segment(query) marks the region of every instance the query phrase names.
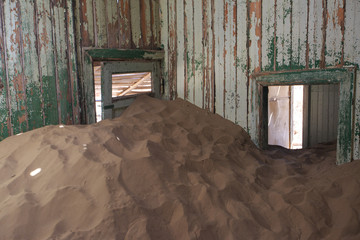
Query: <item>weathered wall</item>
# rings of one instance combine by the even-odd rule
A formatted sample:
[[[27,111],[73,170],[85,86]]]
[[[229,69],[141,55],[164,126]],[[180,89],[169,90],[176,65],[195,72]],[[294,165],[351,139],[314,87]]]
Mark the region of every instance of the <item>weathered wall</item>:
[[[89,71],[84,69],[85,58],[84,53],[84,49],[110,48],[125,49],[138,49],[155,50],[161,48],[160,35],[159,0],[83,0],[75,1],[75,15],[78,52],[78,61],[80,82],[83,90],[86,89],[84,85],[85,83],[84,71]],[[82,105],[82,122],[86,123],[87,105]],[[83,103],[89,102],[86,98],[80,101]],[[85,98],[85,93],[80,95]]]
[[[6,0],[0,2],[0,122],[0,140],[8,136],[46,125],[63,123],[70,124],[78,122],[77,80],[74,44],[74,34],[72,4],[72,0]]]
[[[231,0],[160,0],[161,16],[161,40],[166,50],[167,59],[165,69],[169,85],[169,95],[173,98],[177,96],[190,101],[201,107],[211,110],[240,125],[254,137],[258,114],[253,111],[255,85],[251,78],[252,74],[265,71],[275,71],[337,67],[348,65],[358,66],[360,62],[360,0]],[[355,116],[354,157],[359,159],[360,108],[360,85],[357,84],[356,112]]]

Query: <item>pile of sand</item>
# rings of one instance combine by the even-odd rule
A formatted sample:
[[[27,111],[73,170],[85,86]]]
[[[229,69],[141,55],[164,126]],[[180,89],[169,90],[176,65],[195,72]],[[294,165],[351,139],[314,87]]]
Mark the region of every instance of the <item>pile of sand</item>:
[[[360,161],[336,167],[334,145],[320,145],[317,149],[289,152],[279,148],[263,153],[252,144],[247,134],[239,127],[226,120],[195,107],[181,100],[167,102],[141,96],[120,118],[88,126],[49,126],[7,139],[0,143],[0,239],[157,239],[321,239],[360,239]],[[29,174],[38,168],[42,171],[33,177]]]

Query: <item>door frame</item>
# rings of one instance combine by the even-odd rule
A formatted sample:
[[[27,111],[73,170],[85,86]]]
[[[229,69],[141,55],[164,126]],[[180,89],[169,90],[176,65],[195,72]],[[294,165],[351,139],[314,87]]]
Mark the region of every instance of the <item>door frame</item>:
[[[80,84],[82,88],[81,99],[83,108],[81,112],[82,118],[86,124],[91,124],[96,122],[95,97],[94,79],[93,68],[93,63],[97,61],[145,61],[158,62],[162,66],[164,59],[164,50],[152,50],[132,49],[128,50],[124,49],[114,49],[92,48],[84,48],[82,53],[83,57],[83,80]],[[164,84],[162,76],[160,76],[161,86]]]
[[[254,118],[258,120],[257,126],[259,126],[257,130],[255,142],[258,142],[261,148],[267,148],[267,101],[264,101],[267,97],[266,87],[273,85],[318,85],[338,83],[340,85],[339,100],[339,114],[337,140],[336,161],[337,165],[353,161],[352,160],[353,144],[354,114],[355,83],[356,67],[345,67],[341,68],[321,69],[299,71],[273,72],[265,72],[251,75],[251,78],[257,86],[255,93],[256,94],[255,99],[258,100],[254,102],[252,107],[258,111],[254,111],[258,116]]]

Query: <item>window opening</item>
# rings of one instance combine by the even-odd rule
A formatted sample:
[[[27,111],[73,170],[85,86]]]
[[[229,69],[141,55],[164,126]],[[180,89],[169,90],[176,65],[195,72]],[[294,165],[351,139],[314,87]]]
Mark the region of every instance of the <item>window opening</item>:
[[[133,97],[137,95],[142,94],[151,93],[153,88],[152,83],[152,72],[130,72],[128,73],[116,73],[112,74],[112,98],[117,99],[126,98],[131,96]],[[93,66],[94,76],[95,102],[96,116],[96,121],[98,122],[102,120],[101,92],[101,62],[94,62],[94,68]]]

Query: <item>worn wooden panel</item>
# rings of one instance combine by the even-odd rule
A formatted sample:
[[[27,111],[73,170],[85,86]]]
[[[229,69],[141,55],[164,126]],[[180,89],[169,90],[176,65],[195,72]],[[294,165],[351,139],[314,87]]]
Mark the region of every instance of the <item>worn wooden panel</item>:
[[[193,0],[184,0],[185,13],[184,18],[185,36],[186,34],[185,42],[186,46],[185,48],[186,62],[185,66],[186,70],[185,76],[186,80],[186,86],[185,99],[193,103],[195,99],[194,92],[195,94],[195,75],[194,71],[195,67],[194,54],[194,13]]]
[[[107,24],[107,19],[108,15],[107,10],[107,6],[106,1],[93,1],[94,10],[93,8],[95,21],[94,27],[95,31],[95,43],[96,47],[100,47],[104,48],[108,47],[108,43]]]
[[[193,65],[194,83],[194,104],[200,107],[204,107],[204,91],[203,76],[205,72],[204,66],[203,49],[203,30],[202,25],[203,21],[202,10],[202,1],[196,0],[198,1],[193,1],[194,14],[193,19],[193,27],[194,37],[193,42],[194,40],[193,47],[194,45],[193,51],[194,51],[193,55],[194,61]]]
[[[55,66],[54,45],[52,31],[52,18],[50,12],[50,6],[49,1],[39,1],[37,5],[38,29],[39,38],[38,42],[39,56],[39,69],[43,88],[44,114],[44,119],[45,125],[54,124],[59,123],[59,114],[57,104],[57,96],[55,70]]]
[[[309,146],[313,146],[317,144],[336,140],[337,138],[338,117],[339,95],[339,84],[333,84],[331,85],[314,85],[310,86],[310,93],[309,91],[310,99],[309,126]]]
[[[326,66],[332,66],[339,65],[343,64],[343,47],[345,26],[344,21],[345,20],[344,15],[345,12],[344,3],[345,0],[327,0],[327,10],[326,39],[325,58],[325,62]]]
[[[84,54],[84,82],[83,91],[85,96],[89,96],[85,100],[88,104],[84,105],[87,107],[83,110],[85,110],[86,122],[84,123],[90,124],[95,123],[96,118],[95,101],[95,97],[94,93],[95,93],[94,85],[94,81],[93,68],[92,59],[88,54]],[[88,107],[91,106],[93,107]]]
[[[214,65],[213,52],[214,47],[213,36],[212,22],[213,18],[212,13],[212,4],[211,0],[202,0],[202,13],[203,17],[202,24],[203,30],[202,28],[203,40],[203,60],[204,58],[203,66],[204,64],[203,71],[204,71],[203,78],[203,85],[204,83],[203,89],[204,93],[203,94],[203,107],[208,110],[212,112],[213,104],[213,86],[212,82],[213,78],[213,69]]]
[[[313,0],[309,0],[309,15],[308,38],[308,62],[309,68],[320,68],[320,63],[322,50],[323,40],[323,30],[322,32],[323,24],[323,7],[321,1]]]
[[[119,11],[120,25],[119,36],[119,40],[120,48],[130,48],[131,46],[131,29],[130,8],[130,0],[119,0],[118,5]],[[162,12],[164,10],[164,6],[162,4],[161,8]],[[163,20],[161,21],[166,21],[162,18]]]
[[[292,21],[291,17],[292,15],[291,0],[277,0],[277,7],[276,30],[276,39],[277,37],[276,46],[277,47],[276,54],[276,70],[290,69],[291,50],[292,52],[291,43],[291,29]]]
[[[10,120],[9,98],[8,95],[8,84],[6,70],[6,40],[4,28],[3,3],[0,3],[0,32],[1,30],[0,39],[0,140],[2,140],[10,135],[12,130]]]
[[[169,58],[168,43],[169,39],[168,30],[168,11],[167,0],[160,0],[159,4],[160,12],[159,19],[160,17],[160,28],[161,30],[160,37],[162,48],[165,50],[164,59],[162,66],[163,73],[162,75],[164,80],[166,79],[166,81],[164,81],[164,89],[163,90],[165,98],[169,99],[169,79],[168,75],[169,69]]]
[[[94,34],[94,17],[92,9],[93,9],[93,0],[81,0],[80,3],[80,9],[79,13],[80,15],[79,17],[80,21],[79,26],[80,24],[81,37],[83,46],[91,46],[95,43]],[[50,4],[48,3],[42,2],[44,3],[42,4]]]
[[[262,59],[261,44],[262,33],[261,16],[262,11],[261,0],[250,0],[248,7],[248,17],[249,21],[248,32],[248,58],[249,64],[248,68],[249,74],[257,73],[261,71],[261,57]],[[256,138],[258,138],[258,125],[260,116],[258,110],[259,101],[260,99],[255,96],[258,96],[258,87],[254,79],[250,78],[249,81],[248,98],[249,96],[248,117],[248,131],[251,137],[257,142]]]
[[[141,29],[141,18],[138,16],[141,16],[140,5],[140,0],[131,0],[130,3],[131,24],[132,39],[132,43],[136,48],[140,48],[141,45],[142,47],[142,43],[141,34],[142,34]]]
[[[262,58],[262,71],[274,71],[275,53],[275,47],[276,31],[275,19],[277,15],[275,4],[276,0],[269,1],[263,1],[262,4],[262,53],[263,51]]]
[[[176,68],[177,64],[176,57],[177,51],[176,53],[177,43],[176,21],[176,2],[172,1],[173,2],[169,2],[169,14],[168,16],[169,26],[168,30],[169,34],[168,44],[169,56],[169,71],[168,75],[169,79],[169,98],[173,100],[176,96],[177,83],[176,74],[177,69]]]
[[[291,30],[292,36],[291,65],[291,69],[302,69],[306,68],[307,41],[307,15],[308,17],[307,10],[307,6],[308,0],[299,0],[295,1],[292,1],[292,28]]]
[[[247,0],[242,0],[237,2],[237,38],[237,64],[236,69],[237,75],[236,106],[236,123],[243,127],[246,131],[248,127],[247,123],[248,111],[248,98],[247,94],[248,90],[248,82],[247,69],[248,65],[247,42],[247,24],[238,24],[241,23],[245,23],[247,20]]]
[[[37,50],[36,41],[37,41],[35,31],[36,33],[37,24],[38,23],[34,24],[35,16],[35,6],[33,1],[21,1],[20,6],[20,10],[22,34],[22,45],[24,68],[24,81],[26,85],[26,99],[29,130],[37,128],[43,126],[43,112],[42,85],[40,81],[39,74]]]
[[[22,56],[22,41],[20,21],[20,6],[19,2],[11,1],[5,1],[4,4],[5,28],[6,40],[7,64],[9,87],[9,99],[11,111],[11,122],[14,135],[20,132],[24,132],[28,130],[28,122],[26,98],[26,88],[24,72],[23,70],[24,64]]]
[[[223,105],[224,93],[223,89],[224,87],[224,10],[225,10],[223,1],[215,1],[215,13],[214,15],[215,19],[214,30],[216,34],[215,37],[216,38],[215,43],[215,87],[216,85],[215,94],[216,98],[215,103],[215,112],[220,115],[224,117],[224,103]]]
[[[186,37],[184,31],[184,1],[182,1],[178,0],[177,2],[176,0],[176,7],[178,14],[176,15],[177,35],[179,36],[177,39],[177,96],[183,99],[185,98],[185,66],[186,62],[185,47],[185,41]]]
[[[116,33],[119,32],[120,23],[118,3],[119,2],[111,0],[107,0],[105,1],[106,5],[106,18],[107,38],[108,42],[107,46],[110,48],[118,48],[119,46],[119,34]]]
[[[72,123],[75,124],[80,124],[80,114],[79,97],[78,76],[78,72],[76,59],[76,55],[75,36],[76,30],[74,20],[74,15],[73,8],[69,8],[72,6],[71,0],[67,0],[66,5],[66,9],[70,9],[66,13],[66,17],[67,41],[67,49],[68,71],[70,83],[72,111],[72,118],[73,116]]]
[[[152,0],[140,0],[140,9],[141,29],[141,35],[142,43],[141,47],[144,48],[149,48],[150,45],[151,47],[152,30],[151,21],[151,13],[150,2],[148,2]],[[133,17],[137,17],[136,15]]]
[[[57,87],[58,97],[58,104],[60,111],[60,116],[61,122],[67,124],[71,124],[73,119],[72,114],[72,91],[70,83],[69,74],[68,64],[67,41],[68,37],[66,27],[66,16],[64,10],[66,4],[65,0],[58,0],[54,2],[53,10],[54,40],[56,48],[56,71],[58,83]]]
[[[225,47],[224,51],[225,69],[224,68],[225,73],[224,80],[225,78],[224,91],[224,109],[225,118],[234,122],[235,122],[236,118],[236,108],[237,74],[236,70],[237,50],[237,10],[236,1],[229,0],[225,2],[225,21],[224,25],[225,33]]]

